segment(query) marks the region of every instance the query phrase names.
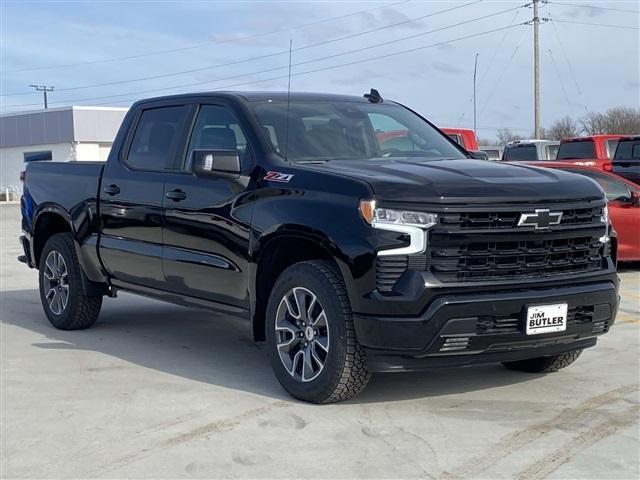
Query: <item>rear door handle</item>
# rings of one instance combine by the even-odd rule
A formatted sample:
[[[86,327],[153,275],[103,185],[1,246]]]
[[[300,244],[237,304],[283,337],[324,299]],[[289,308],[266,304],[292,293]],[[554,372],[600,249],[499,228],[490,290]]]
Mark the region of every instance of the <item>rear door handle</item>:
[[[107,194],[110,195],[116,195],[120,193],[120,188],[116,185],[112,184],[107,186],[103,187],[103,191]]]
[[[174,201],[180,201],[186,199],[187,195],[186,193],[178,189],[174,190],[173,190],[166,193],[166,197]]]

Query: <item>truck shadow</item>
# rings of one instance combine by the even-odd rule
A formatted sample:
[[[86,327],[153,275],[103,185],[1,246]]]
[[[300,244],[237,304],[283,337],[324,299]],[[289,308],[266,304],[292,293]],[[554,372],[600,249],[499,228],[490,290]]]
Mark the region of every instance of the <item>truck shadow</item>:
[[[45,338],[32,344],[35,348],[46,349],[79,350],[99,352],[144,367],[198,381],[278,399],[291,400],[278,383],[272,373],[265,345],[252,342],[234,320],[204,311],[181,307],[127,294],[120,294],[118,299],[105,299],[100,317],[96,325],[88,330],[67,332],[53,328],[44,315],[36,289],[1,292],[2,323],[30,330]],[[347,403],[388,402],[469,392],[534,380],[540,376],[507,371],[498,364],[471,368],[449,369],[398,374],[375,374],[367,390]],[[94,369],[94,375],[100,375],[100,369]]]

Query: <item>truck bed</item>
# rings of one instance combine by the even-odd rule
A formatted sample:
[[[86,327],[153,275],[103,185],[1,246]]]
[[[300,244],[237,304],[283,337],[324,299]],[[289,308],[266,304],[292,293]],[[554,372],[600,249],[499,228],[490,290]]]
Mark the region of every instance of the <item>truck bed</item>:
[[[23,209],[23,227],[27,226],[30,232],[33,219],[31,213],[36,211],[38,206],[42,206],[47,203],[55,203],[62,207],[73,217],[83,217],[88,213],[90,217],[96,213],[96,198],[101,175],[105,162],[48,162],[33,162],[27,165],[24,183]]]

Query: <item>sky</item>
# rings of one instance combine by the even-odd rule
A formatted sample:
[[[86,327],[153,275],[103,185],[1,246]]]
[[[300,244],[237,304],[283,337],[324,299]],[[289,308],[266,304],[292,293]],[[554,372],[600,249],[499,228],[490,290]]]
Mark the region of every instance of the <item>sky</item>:
[[[498,129],[507,128],[520,135],[529,136],[533,129],[533,26],[521,24],[534,17],[528,1],[465,0],[461,1],[252,1],[0,1],[0,113],[42,108],[42,95],[28,86],[32,84],[55,86],[49,96],[50,108],[74,105],[128,106],[137,99],[176,93],[219,90],[286,90],[290,41],[292,70],[291,91],[313,91],[360,95],[376,87],[384,98],[403,102],[440,126],[473,127],[473,65],[477,53],[476,102],[478,136],[494,139]],[[602,111],[614,106],[640,106],[640,13],[640,1],[564,1],[541,3],[540,41],[542,126],[568,114],[577,119],[588,111]]]

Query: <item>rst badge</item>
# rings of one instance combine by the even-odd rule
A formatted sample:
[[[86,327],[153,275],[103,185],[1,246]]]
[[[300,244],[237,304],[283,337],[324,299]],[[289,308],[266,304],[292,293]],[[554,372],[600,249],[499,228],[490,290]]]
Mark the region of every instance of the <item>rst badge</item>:
[[[553,225],[557,225],[560,224],[563,212],[552,212],[548,209],[535,209],[535,213],[524,213],[520,215],[520,218],[517,224],[518,227],[528,226],[532,226],[536,229],[546,229]]]
[[[272,181],[274,182],[289,183],[292,178],[293,178],[294,174],[289,174],[273,171],[268,171],[264,177],[264,180]]]

